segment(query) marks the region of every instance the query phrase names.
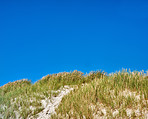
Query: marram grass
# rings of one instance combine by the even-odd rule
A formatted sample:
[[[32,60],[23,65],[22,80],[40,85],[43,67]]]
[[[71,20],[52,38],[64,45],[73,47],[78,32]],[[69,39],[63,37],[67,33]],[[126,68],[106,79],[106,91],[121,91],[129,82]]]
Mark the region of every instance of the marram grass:
[[[51,118],[56,119],[63,119],[67,118],[74,119],[80,118],[84,119],[103,118],[111,118],[109,119],[116,118],[147,118],[148,112],[148,75],[143,72],[128,72],[124,70],[123,71],[107,75],[103,72],[100,71],[96,72],[92,72],[85,76],[82,72],[77,71],[71,72],[65,72],[51,75],[47,75],[37,82],[33,84],[27,80],[23,80],[10,83],[0,87],[0,117],[5,119],[12,118],[10,119],[20,118],[25,119],[30,117],[37,118],[37,114],[44,109],[41,102],[44,99],[59,95],[52,90],[57,90],[61,87],[65,85],[73,86],[77,87],[62,99],[62,101],[59,106],[56,110],[56,114],[53,114]]]
[[[129,73],[124,71],[116,73],[115,73],[109,76],[105,76],[101,78],[96,78],[96,79],[75,90],[68,95],[64,97],[60,105],[56,111],[57,113],[51,117],[54,119],[57,118],[84,118],[88,119],[95,118],[97,119],[102,118],[111,118],[109,119],[116,118],[147,118],[148,110],[148,77],[144,74],[141,72],[133,72]]]

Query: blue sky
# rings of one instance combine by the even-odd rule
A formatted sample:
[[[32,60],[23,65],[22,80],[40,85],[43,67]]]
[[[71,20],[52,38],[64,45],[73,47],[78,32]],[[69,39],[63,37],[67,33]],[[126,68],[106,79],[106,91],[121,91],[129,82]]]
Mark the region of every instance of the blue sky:
[[[15,0],[11,1],[7,0],[1,0],[0,3],[0,86],[6,83],[24,78],[28,78],[34,82],[41,78],[44,75],[66,71],[72,71],[76,69],[85,72],[95,71],[101,69],[109,73],[114,72],[123,68],[129,68],[133,70],[147,70],[148,68],[148,21],[148,0],[82,0],[36,0]]]

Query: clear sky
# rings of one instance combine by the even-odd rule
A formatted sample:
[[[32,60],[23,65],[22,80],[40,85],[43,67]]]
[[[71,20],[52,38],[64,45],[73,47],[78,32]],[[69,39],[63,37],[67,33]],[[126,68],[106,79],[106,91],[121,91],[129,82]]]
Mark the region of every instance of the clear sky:
[[[36,81],[45,75],[55,73],[66,71],[72,71],[76,69],[83,72],[87,72],[99,70],[101,69],[109,73],[117,71],[123,68],[130,68],[133,70],[148,70],[148,0],[82,0],[11,0],[1,0],[0,3],[0,86],[6,83],[24,78],[27,78],[33,81]]]

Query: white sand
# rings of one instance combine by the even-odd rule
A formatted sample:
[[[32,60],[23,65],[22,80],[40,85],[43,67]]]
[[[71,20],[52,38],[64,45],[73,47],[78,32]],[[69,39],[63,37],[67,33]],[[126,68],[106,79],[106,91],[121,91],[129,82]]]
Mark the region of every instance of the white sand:
[[[55,110],[59,105],[63,97],[68,94],[72,89],[73,91],[73,88],[69,88],[68,86],[64,86],[64,88],[57,91],[55,91],[60,93],[55,97],[51,97],[51,99],[48,99],[42,100],[42,105],[44,106],[44,110],[38,114],[38,118],[36,119],[50,119],[52,113],[53,115],[55,112]]]

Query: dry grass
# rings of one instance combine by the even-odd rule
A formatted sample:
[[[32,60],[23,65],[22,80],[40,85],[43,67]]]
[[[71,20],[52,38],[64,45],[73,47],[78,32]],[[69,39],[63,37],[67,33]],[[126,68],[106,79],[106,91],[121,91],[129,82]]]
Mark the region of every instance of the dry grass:
[[[65,85],[80,85],[83,83],[89,82],[95,78],[88,79],[90,78],[85,77],[82,72],[76,71],[74,71],[69,73],[67,72],[60,73],[58,74],[48,75],[44,77],[40,80],[34,84],[32,85],[30,81],[26,80],[14,81],[16,82],[9,83],[5,85],[0,88],[0,103],[1,107],[0,110],[0,114],[4,116],[2,117],[6,119],[9,118],[17,118],[15,117],[22,118],[20,117],[24,118],[35,115],[44,109],[41,103],[41,100],[47,98],[51,98],[49,97],[58,95],[58,93],[54,93],[53,90],[57,90],[61,87]],[[102,74],[101,72],[97,72],[93,74],[99,76],[100,73],[100,77]]]
[[[88,119],[93,118],[99,119],[97,118],[111,118],[109,119],[116,118],[148,118],[148,78],[141,72],[133,72],[129,73],[123,70],[122,72],[115,73],[110,76],[99,79],[94,80],[90,83],[88,83],[84,86],[70,93],[69,95],[65,96],[57,110],[55,111],[58,113],[52,116],[53,119],[60,118],[84,118]]]
[[[148,113],[148,75],[143,72],[128,72],[124,70],[121,72],[114,73],[107,76],[104,72],[92,72],[85,76],[82,72],[77,71],[69,72],[65,72],[46,76],[34,84],[27,80],[23,80],[10,83],[0,87],[0,117],[2,114],[4,119],[11,118],[25,118],[32,117],[36,118],[36,115],[44,109],[41,101],[48,98],[49,99],[53,96],[57,96],[56,90],[65,85],[73,86],[77,87],[68,95],[64,97],[60,105],[56,110],[56,114],[52,115],[52,119],[61,118],[85,118],[87,119],[94,118],[98,119],[99,118],[145,118]]]

